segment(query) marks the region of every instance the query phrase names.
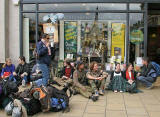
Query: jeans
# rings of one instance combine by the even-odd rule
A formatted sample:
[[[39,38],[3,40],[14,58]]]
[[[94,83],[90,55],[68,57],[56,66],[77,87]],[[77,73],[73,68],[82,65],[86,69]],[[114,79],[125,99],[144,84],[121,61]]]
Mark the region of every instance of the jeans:
[[[15,81],[17,81],[15,77],[12,75],[9,76],[9,81],[17,82]]]
[[[136,80],[138,80],[148,87],[152,86],[152,84],[155,80],[156,79],[152,77],[148,77],[140,76],[136,78],[138,79]]]
[[[42,79],[40,79],[36,81],[35,80],[36,85],[41,86],[42,85],[46,86],[48,84],[49,76],[50,78],[49,70],[48,66],[45,64],[37,64],[38,68],[38,69],[42,71]]]
[[[25,80],[26,84],[28,82],[28,78],[29,77],[25,76],[24,75],[23,80]]]

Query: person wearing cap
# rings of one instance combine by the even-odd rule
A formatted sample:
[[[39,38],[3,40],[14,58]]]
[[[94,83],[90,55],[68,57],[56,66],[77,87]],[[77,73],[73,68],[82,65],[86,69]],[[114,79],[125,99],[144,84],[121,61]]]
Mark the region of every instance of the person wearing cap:
[[[61,73],[61,77],[60,75],[61,78],[57,78],[56,80],[61,86],[65,86],[67,83],[72,84],[73,82],[73,75],[74,69],[71,64],[71,60],[67,59],[64,61],[64,66]]]
[[[38,42],[36,49],[38,57],[36,58],[38,58],[37,63],[39,67],[39,68],[42,72],[42,74],[43,78],[39,80],[38,80],[34,83],[38,84],[41,84],[46,86],[48,84],[49,76],[50,78],[49,70],[49,66],[51,63],[51,49],[49,41],[49,35],[47,34],[43,34],[42,37],[41,41]]]
[[[98,67],[99,67],[97,62],[92,62],[90,66],[90,70],[91,71],[87,72],[87,78],[89,79],[89,83],[91,87],[93,92],[95,95],[96,96],[98,97],[100,95],[98,94],[103,95],[104,95],[104,91],[106,79],[108,75],[107,73],[103,72],[103,71],[98,69]]]
[[[92,95],[92,91],[91,87],[90,87],[86,85],[86,81],[87,77],[86,79],[86,73],[84,69],[84,63],[82,61],[78,61],[80,62],[77,62],[77,69],[74,71],[73,76],[73,87],[76,92],[81,94],[83,96],[87,98],[89,98],[93,100],[94,101],[98,100],[97,99],[96,97]]]

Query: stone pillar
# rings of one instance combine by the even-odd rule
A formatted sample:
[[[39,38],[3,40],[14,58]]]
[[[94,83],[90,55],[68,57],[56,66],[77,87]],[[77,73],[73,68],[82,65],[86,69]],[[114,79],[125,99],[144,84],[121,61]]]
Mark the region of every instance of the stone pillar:
[[[5,62],[5,58],[9,57],[9,50],[8,35],[8,23],[9,25],[8,21],[9,17],[9,13],[8,8],[9,10],[8,4],[8,0],[0,0],[0,9],[1,7],[0,13],[0,17],[1,15],[0,20],[0,63],[4,63]]]

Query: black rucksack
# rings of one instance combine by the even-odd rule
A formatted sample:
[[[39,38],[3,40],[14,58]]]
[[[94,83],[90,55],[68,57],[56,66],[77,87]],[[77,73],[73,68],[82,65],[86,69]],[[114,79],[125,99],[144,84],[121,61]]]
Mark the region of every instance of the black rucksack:
[[[28,99],[21,98],[20,100],[25,107],[27,111],[27,115],[32,116],[42,111],[41,108],[41,104],[39,100],[35,99],[31,99],[27,100]]]
[[[1,83],[3,91],[3,94],[6,96],[11,95],[9,94],[15,93],[19,91],[18,87],[16,83],[8,80],[2,80]]]

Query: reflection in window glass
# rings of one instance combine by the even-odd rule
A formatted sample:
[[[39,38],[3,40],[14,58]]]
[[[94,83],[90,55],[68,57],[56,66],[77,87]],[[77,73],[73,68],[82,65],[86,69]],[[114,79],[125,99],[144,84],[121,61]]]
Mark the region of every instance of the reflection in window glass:
[[[130,4],[129,8],[131,9],[129,10],[143,10],[144,5],[142,4]]]
[[[35,28],[36,30],[35,26],[35,22],[36,24],[35,19],[35,14],[31,13],[24,13],[23,16],[23,54],[26,58],[27,63],[28,62],[32,59],[34,58],[33,53],[34,50],[36,46],[36,42],[35,39],[36,41],[36,36],[34,35],[36,35],[35,31],[36,33]]]
[[[143,14],[141,13],[131,13],[130,16],[130,53],[129,51],[130,55],[130,62],[132,62],[133,63],[136,59],[136,57],[143,57],[144,55],[144,23]]]
[[[24,12],[26,10],[27,11],[28,9],[28,11],[32,10],[36,10],[36,5],[34,4],[24,4],[23,7]]]
[[[126,4],[122,4],[110,3],[100,3],[96,4],[90,3],[82,4],[83,3],[79,4],[40,4],[39,7],[40,10],[49,10],[60,11],[58,10],[67,11],[65,10],[77,11],[92,10],[96,10],[98,7],[98,10],[126,10]]]

